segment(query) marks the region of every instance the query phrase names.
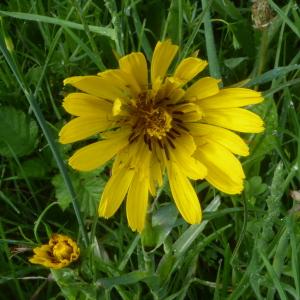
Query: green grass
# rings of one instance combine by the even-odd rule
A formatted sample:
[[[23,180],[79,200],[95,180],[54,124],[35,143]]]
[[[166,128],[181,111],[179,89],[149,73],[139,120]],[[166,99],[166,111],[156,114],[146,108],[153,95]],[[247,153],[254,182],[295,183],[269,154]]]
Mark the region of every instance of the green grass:
[[[253,27],[251,16],[251,1],[208,0],[138,1],[129,0],[83,1],[69,0],[29,1],[9,0],[0,4],[1,27],[0,34],[0,292],[0,299],[147,299],[163,300],[192,299],[236,300],[241,299],[300,299],[300,251],[299,200],[292,198],[290,192],[299,189],[300,135],[299,101],[300,97],[300,59],[299,48],[300,26],[299,2],[295,1],[269,1],[274,17],[271,23],[262,30]],[[91,173],[80,174],[69,169],[65,163],[73,147],[57,144],[58,131],[69,117],[61,107],[61,102],[68,89],[61,84],[64,78],[75,75],[95,74],[100,70],[117,67],[117,58],[132,51],[143,51],[150,60],[156,41],[168,37],[182,48],[179,57],[185,57],[199,51],[200,56],[209,60],[209,67],[204,74],[222,78],[223,86],[246,86],[263,91],[266,100],[252,109],[265,119],[266,129],[262,134],[243,136],[250,144],[251,155],[241,160],[246,173],[245,190],[241,195],[230,197],[217,191],[202,182],[194,182],[205,211],[203,224],[189,226],[182,220],[174,206],[167,187],[162,190],[148,218],[151,225],[141,236],[128,229],[124,207],[110,220],[99,219],[95,213],[99,197],[108,178],[110,165]],[[81,259],[67,268],[54,271],[29,263],[28,259],[32,254],[31,248],[47,240],[51,232],[62,232],[71,236],[81,245]]]

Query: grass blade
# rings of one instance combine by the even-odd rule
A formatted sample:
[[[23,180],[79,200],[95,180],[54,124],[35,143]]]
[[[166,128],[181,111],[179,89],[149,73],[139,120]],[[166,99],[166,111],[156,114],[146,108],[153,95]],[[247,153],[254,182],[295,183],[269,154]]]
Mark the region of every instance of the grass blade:
[[[202,4],[203,10],[207,10],[207,11],[204,15],[203,21],[204,23],[205,35],[207,54],[208,58],[210,75],[215,78],[220,79],[221,77],[220,69],[219,65],[218,60],[215,43],[214,38],[213,30],[210,15],[209,5],[207,0],[202,0]]]
[[[261,250],[258,249],[258,251],[268,272],[270,277],[274,284],[274,286],[278,292],[279,295],[281,300],[287,300],[287,297],[282,287],[279,279],[272,266],[269,262],[265,255],[263,254]]]
[[[0,11],[0,16],[7,16],[18,19],[33,21],[38,22],[42,22],[61,26],[80,30],[85,30],[85,29],[84,25],[69,21],[64,20],[57,18],[33,14],[18,12],[12,12]],[[115,33],[114,29],[97,26],[89,25],[88,28],[90,31],[110,38],[115,41]]]

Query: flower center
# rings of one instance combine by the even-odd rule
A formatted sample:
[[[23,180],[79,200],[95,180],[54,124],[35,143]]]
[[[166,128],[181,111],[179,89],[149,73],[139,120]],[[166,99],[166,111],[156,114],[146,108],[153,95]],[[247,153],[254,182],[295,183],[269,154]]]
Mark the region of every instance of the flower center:
[[[165,107],[156,105],[148,94],[142,94],[137,101],[133,103],[132,107],[133,111],[133,115],[135,118],[135,122],[133,126],[133,133],[131,139],[132,141],[139,136],[144,136],[144,139],[149,141],[154,138],[155,139],[162,140],[172,128],[172,118],[171,114],[167,111]]]
[[[129,139],[130,144],[143,137],[144,142],[148,147],[151,152],[153,150],[153,146],[157,144],[165,153],[168,160],[170,156],[169,151],[170,148],[176,149],[175,140],[184,132],[190,131],[185,127],[183,119],[182,119],[186,111],[188,114],[191,110],[187,104],[175,104],[171,102],[169,98],[161,97],[154,99],[150,90],[138,96],[138,99],[131,100],[128,106],[129,117],[124,120],[129,123],[132,129]]]
[[[54,244],[53,251],[53,255],[59,260],[68,259],[70,258],[73,251],[73,249],[67,242],[63,241],[64,242],[58,242],[55,246]]]
[[[141,121],[143,122],[144,126],[144,130],[149,137],[155,137],[159,139],[162,139],[171,128],[172,126],[171,127],[172,118],[168,112],[161,108],[152,108],[148,111],[145,111],[143,115],[141,117]]]

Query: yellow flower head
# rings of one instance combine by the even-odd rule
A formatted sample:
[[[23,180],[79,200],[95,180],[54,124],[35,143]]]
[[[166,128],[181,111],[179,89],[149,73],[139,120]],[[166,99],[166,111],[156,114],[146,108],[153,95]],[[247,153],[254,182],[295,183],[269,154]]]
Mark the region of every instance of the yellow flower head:
[[[33,257],[28,260],[34,264],[39,264],[49,268],[58,269],[68,266],[72,262],[78,259],[80,254],[80,250],[77,245],[76,242],[67,236],[60,234],[53,234],[49,241],[49,243],[33,249],[34,253]]]
[[[190,85],[186,85],[207,66],[207,62],[198,58],[190,57],[182,60],[175,69],[173,76],[168,76],[167,71],[178,50],[178,46],[167,41],[157,43],[152,57],[150,83],[148,79],[147,61],[142,53],[134,52],[119,59],[119,69],[109,70],[100,73],[96,76],[78,76],[65,79],[64,84],[70,84],[79,89],[82,93],[71,93],[64,100],[63,107],[75,117],[60,130],[60,142],[64,144],[75,142],[100,133],[102,139],[80,149],[69,159],[69,164],[75,169],[82,171],[89,171],[99,167],[114,157],[112,173],[100,200],[99,215],[108,219],[114,214],[125,198],[128,223],[132,229],[141,232],[144,227],[149,192],[154,196],[163,182],[163,174],[167,173],[172,194],[177,207],[184,219],[191,224],[200,223],[202,215],[198,198],[189,179],[204,179],[223,192],[230,194],[240,193],[243,189],[244,172],[239,161],[233,154],[245,156],[249,154],[248,147],[242,139],[230,130],[255,133],[263,131],[263,122],[259,116],[241,107],[261,102],[263,100],[261,93],[245,88],[233,88],[219,89],[218,84],[219,80],[209,77],[199,79]]]

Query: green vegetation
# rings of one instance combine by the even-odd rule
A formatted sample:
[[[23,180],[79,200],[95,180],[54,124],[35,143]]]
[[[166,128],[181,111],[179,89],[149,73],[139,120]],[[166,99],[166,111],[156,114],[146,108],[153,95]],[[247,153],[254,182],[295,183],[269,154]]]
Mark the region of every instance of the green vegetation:
[[[65,0],[33,1],[8,0],[0,4],[0,247],[0,299],[112,299],[135,300],[212,299],[216,300],[259,299],[300,299],[300,251],[299,202],[300,126],[299,110],[300,90],[300,14],[298,1],[241,1],[219,0],[122,1],[112,0]],[[266,131],[261,134],[243,136],[250,144],[251,155],[241,159],[246,173],[245,190],[241,195],[230,197],[217,191],[204,182],[194,183],[205,212],[201,225],[187,225],[178,214],[166,184],[152,204],[147,228],[141,236],[128,229],[124,208],[109,220],[98,218],[96,212],[100,194],[110,174],[110,165],[91,173],[78,173],[68,167],[65,163],[73,148],[57,144],[58,131],[69,118],[61,106],[62,98],[71,90],[62,84],[64,78],[76,75],[96,74],[100,70],[117,67],[117,58],[132,51],[143,51],[149,60],[156,42],[168,38],[181,47],[180,58],[198,52],[198,56],[209,60],[209,67],[203,74],[222,78],[223,86],[244,86],[262,91],[266,100],[252,109],[265,119]],[[81,259],[67,268],[54,271],[29,263],[28,258],[32,256],[32,248],[47,241],[52,232],[62,232],[77,241],[81,249]],[[258,3],[266,5],[261,11]]]

